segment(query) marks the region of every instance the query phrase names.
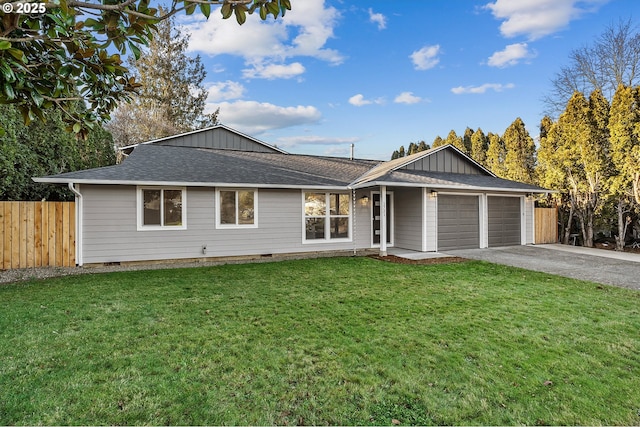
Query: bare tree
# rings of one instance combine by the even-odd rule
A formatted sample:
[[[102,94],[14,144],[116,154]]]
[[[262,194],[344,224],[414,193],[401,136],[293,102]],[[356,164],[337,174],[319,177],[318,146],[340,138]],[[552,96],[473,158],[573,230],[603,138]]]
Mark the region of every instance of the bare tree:
[[[546,106],[546,114],[556,117],[561,113],[574,92],[578,91],[587,96],[595,90],[599,90],[610,102],[619,84],[630,87],[640,84],[640,33],[630,18],[626,21],[621,19],[617,24],[610,24],[592,45],[587,45],[572,51],[569,57],[569,65],[562,68],[551,81],[552,87],[551,92],[544,99]]]

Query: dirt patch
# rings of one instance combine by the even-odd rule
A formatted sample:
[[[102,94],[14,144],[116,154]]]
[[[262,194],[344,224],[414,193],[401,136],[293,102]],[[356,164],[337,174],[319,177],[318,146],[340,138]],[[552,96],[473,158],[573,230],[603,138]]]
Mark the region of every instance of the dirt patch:
[[[390,255],[383,257],[376,255],[371,255],[368,257],[375,259],[388,262],[402,264],[430,265],[431,264],[440,264],[457,263],[469,261],[468,259],[457,257],[443,257],[431,258],[419,260],[415,260],[399,257],[394,255]]]
[[[604,242],[606,243],[595,243],[594,246],[596,248],[606,250],[615,250],[615,243],[608,243]],[[624,251],[624,252],[640,254],[640,247],[633,248],[630,244],[629,246],[625,246]]]

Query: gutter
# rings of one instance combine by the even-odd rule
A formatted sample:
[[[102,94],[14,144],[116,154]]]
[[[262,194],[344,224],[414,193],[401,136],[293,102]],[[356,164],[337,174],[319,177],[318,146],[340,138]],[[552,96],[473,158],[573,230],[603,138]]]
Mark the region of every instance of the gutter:
[[[83,197],[81,193],[74,186],[73,182],[68,182],[68,188],[74,193],[75,197],[76,233],[76,238],[75,257],[77,266],[83,266],[83,258],[82,256],[83,252],[82,248],[83,236],[82,232],[83,228]]]

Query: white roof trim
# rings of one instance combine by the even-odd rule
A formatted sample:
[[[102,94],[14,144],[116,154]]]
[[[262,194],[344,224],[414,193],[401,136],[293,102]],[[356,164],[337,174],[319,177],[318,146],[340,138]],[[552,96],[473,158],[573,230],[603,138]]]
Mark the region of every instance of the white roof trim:
[[[349,187],[353,189],[359,189],[378,186],[397,187],[429,188],[437,191],[443,189],[449,190],[474,191],[492,191],[504,193],[542,193],[546,194],[551,193],[557,193],[557,191],[544,189],[538,190],[522,188],[485,187],[481,186],[474,186],[466,184],[456,185],[419,183],[399,182],[373,181]]]
[[[352,184],[358,185],[370,179],[375,179],[381,176],[395,171],[405,166],[423,158],[428,157],[440,151],[450,148],[481,170],[485,172],[492,177],[497,177],[494,173],[484,167],[469,156],[453,145],[449,143],[441,146],[420,152],[401,158],[388,161],[384,161],[374,167],[353,181]]]
[[[144,145],[151,144],[176,138],[194,134],[211,130],[221,128],[246,138],[254,142],[279,152],[282,154],[289,154],[289,153],[279,148],[253,137],[236,130],[227,126],[223,124],[216,125],[205,128],[174,135],[161,138],[149,141],[142,142],[137,144],[130,145],[118,148],[120,151],[128,149],[137,147],[139,145]]]
[[[261,184],[251,183],[199,182],[171,181],[153,181],[131,180],[104,180],[84,179],[62,178],[34,177],[32,181],[43,183],[56,183],[63,184],[72,183],[76,184],[107,185],[125,185],[148,186],[164,186],[209,187],[244,188],[302,189],[347,190],[351,188],[344,186],[310,185]]]

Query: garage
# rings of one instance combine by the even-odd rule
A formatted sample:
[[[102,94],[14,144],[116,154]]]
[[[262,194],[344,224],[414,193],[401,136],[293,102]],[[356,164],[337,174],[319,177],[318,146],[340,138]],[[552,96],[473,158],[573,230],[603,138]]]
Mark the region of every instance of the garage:
[[[519,245],[521,244],[521,214],[520,216],[521,202],[520,197],[511,197],[487,196],[488,220],[488,247]]]
[[[447,195],[438,194],[437,211],[438,251],[442,251],[456,249],[468,249],[479,248],[479,196]]]

